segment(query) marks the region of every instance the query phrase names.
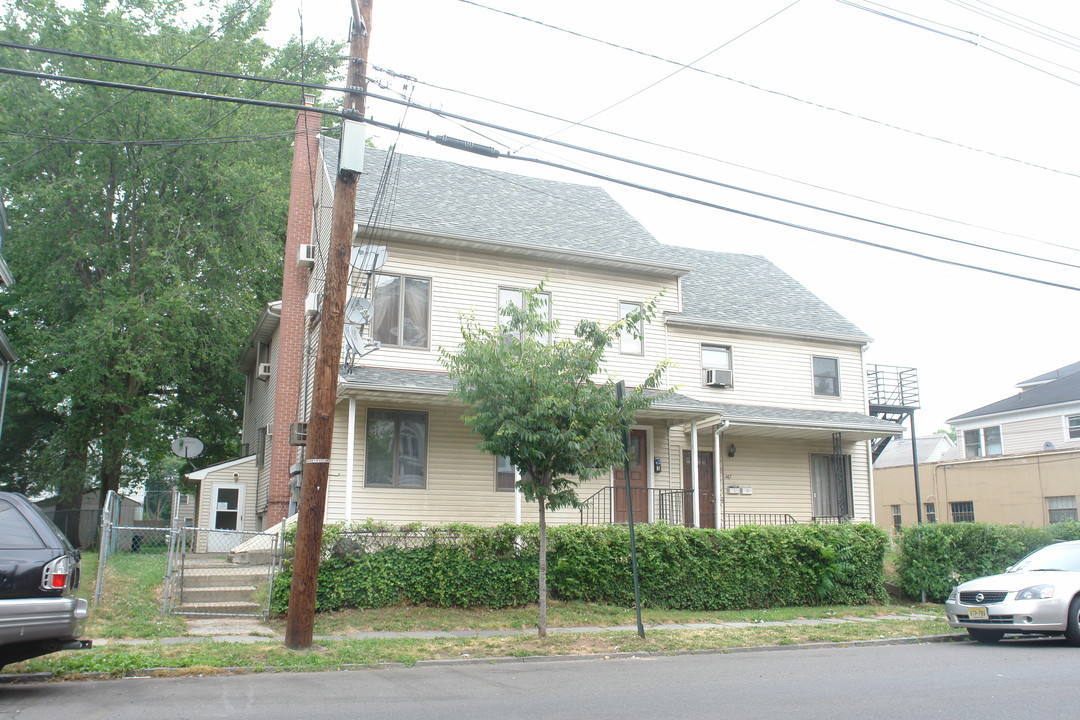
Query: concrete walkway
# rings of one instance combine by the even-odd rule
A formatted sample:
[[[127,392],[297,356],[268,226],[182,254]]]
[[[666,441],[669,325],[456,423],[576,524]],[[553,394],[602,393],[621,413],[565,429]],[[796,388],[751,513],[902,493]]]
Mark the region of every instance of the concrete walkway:
[[[187,644],[209,641],[243,643],[282,642],[284,638],[259,619],[222,617],[193,619],[188,620],[188,635],[155,640],[139,639],[94,639],[94,647],[111,645]],[[936,616],[914,613],[901,615],[895,614],[865,618],[855,617],[808,619],[785,621],[702,623],[645,625],[646,631],[689,630],[724,628],[811,626],[885,621],[933,620]],[[315,636],[315,640],[377,639],[400,639],[405,638],[428,639],[509,636],[536,634],[536,628],[522,629],[427,631],[372,631],[333,635]],[[636,632],[636,625],[586,626],[564,628],[548,627],[549,634],[573,633]]]

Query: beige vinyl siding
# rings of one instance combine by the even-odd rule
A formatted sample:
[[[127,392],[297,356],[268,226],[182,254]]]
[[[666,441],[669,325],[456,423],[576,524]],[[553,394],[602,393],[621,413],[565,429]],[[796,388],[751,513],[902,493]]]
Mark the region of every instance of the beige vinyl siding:
[[[742,333],[726,333],[669,326],[668,331],[670,359],[676,364],[667,372],[665,384],[678,386],[680,393],[700,400],[720,403],[791,407],[839,411],[866,412],[867,402],[865,377],[861,346],[846,344],[808,341]],[[724,345],[731,347],[733,386],[721,389],[704,387],[702,383],[700,349],[702,344]],[[841,397],[814,396],[812,361],[814,356],[839,358]]]
[[[818,440],[775,440],[723,434],[720,442],[721,486],[716,490],[722,496],[721,513],[788,513],[799,523],[811,522],[813,516],[813,507],[810,456],[818,453],[831,454],[833,450],[831,437]],[[866,442],[860,441],[843,444],[843,452],[852,457],[853,511],[853,519],[870,521],[870,502]],[[691,449],[690,433],[674,427],[670,435],[671,447],[669,464],[678,461],[678,471],[669,476],[670,487],[682,487],[682,451]],[[698,439],[698,451],[713,451],[712,433],[701,433]],[[750,487],[754,491],[749,495],[733,495],[726,493],[729,486]],[[727,457],[727,447],[736,444],[735,458]]]
[[[1046,442],[1052,442],[1055,449],[1080,448],[1080,440],[1069,440],[1067,432],[1066,415],[1058,414],[1041,418],[1037,418],[1014,422],[1001,423],[1003,450],[1008,454],[1042,451]],[[1080,408],[1074,412],[1069,414],[1080,415]]]
[[[352,485],[353,493],[351,520],[371,519],[399,524],[418,521],[429,523],[466,522],[481,525],[494,525],[513,521],[515,516],[515,493],[494,491],[495,467],[494,457],[477,449],[477,439],[461,421],[461,406],[428,406],[416,403],[356,402],[355,441]],[[367,408],[401,409],[428,412],[428,448],[427,485],[425,489],[404,489],[364,486],[366,426]],[[349,420],[348,401],[342,401],[337,409],[325,518],[329,522],[346,520],[346,470]],[[653,456],[665,457],[668,452],[664,428],[648,428],[653,445],[648,461],[651,487],[653,483],[651,468]],[[548,513],[548,522],[554,525],[580,523],[580,512],[574,508]],[[583,501],[611,482],[611,474],[581,484],[578,494]],[[537,522],[537,505],[522,500],[522,522]],[[665,467],[656,486],[665,486],[669,465]]]
[[[594,266],[579,266],[566,262],[558,264],[526,258],[471,251],[454,251],[398,242],[389,246],[386,273],[428,278],[432,279],[431,349],[383,348],[364,359],[368,365],[427,370],[443,370],[438,358],[438,347],[454,348],[459,344],[462,319],[472,313],[484,327],[494,327],[498,321],[498,288],[533,288],[550,273],[546,289],[552,296],[552,317],[562,325],[556,337],[569,337],[580,319],[591,319],[610,323],[617,320],[619,301],[642,302],[667,290],[661,301],[662,310],[674,310],[676,301],[675,279],[602,270]],[[657,321],[645,327],[645,355],[622,355],[615,349],[608,356],[607,369],[632,384],[642,378],[667,355],[663,324]]]
[[[251,391],[251,401],[245,406],[242,442],[246,444],[250,453],[256,453],[260,435],[259,430],[273,422],[278,363],[279,336],[276,331],[270,340],[270,353],[271,375],[268,381],[257,380],[254,376],[257,371],[257,361],[248,372]],[[261,472],[255,477],[255,462],[251,464],[254,484],[250,489],[251,501],[257,507],[259,512],[264,512],[268,502],[270,455],[268,440],[265,450],[265,462]]]

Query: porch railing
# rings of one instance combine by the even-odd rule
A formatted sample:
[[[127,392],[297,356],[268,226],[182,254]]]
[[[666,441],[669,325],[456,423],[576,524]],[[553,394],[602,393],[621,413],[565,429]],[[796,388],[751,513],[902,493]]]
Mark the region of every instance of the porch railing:
[[[747,525],[763,525],[767,526],[797,524],[796,520],[792,515],[785,513],[723,513],[719,527],[724,529]]]
[[[635,522],[649,522],[662,521],[671,524],[692,526],[692,491],[680,489],[642,488],[630,488]],[[580,511],[581,524],[589,525],[604,524],[623,524],[628,522],[629,518],[627,507],[626,491],[624,487],[604,486],[584,501]]]

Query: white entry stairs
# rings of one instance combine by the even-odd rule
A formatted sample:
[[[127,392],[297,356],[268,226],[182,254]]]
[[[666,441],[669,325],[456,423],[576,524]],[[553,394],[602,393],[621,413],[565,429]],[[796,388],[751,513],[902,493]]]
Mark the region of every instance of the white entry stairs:
[[[180,600],[172,612],[182,615],[262,615],[265,611],[265,586],[270,577],[271,565],[259,563],[269,560],[268,552],[266,557],[233,557],[221,554],[185,555]],[[261,595],[263,602],[256,600]]]

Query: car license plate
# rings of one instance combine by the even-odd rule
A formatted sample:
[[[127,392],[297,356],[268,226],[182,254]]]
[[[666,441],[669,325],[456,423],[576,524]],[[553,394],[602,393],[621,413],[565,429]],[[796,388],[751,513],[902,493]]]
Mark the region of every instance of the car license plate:
[[[987,607],[968,607],[968,618],[971,620],[988,620],[989,617]]]

